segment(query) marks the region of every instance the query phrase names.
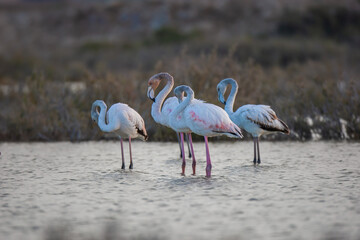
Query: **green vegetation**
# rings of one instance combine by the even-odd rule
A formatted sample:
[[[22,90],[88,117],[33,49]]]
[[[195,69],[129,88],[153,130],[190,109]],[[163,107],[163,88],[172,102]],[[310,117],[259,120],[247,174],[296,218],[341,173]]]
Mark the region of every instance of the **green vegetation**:
[[[309,7],[306,11],[302,12],[297,10],[286,10],[280,17],[278,25],[278,32],[283,35],[300,35],[310,37],[308,36],[315,37],[313,36],[331,38],[341,41],[356,41],[360,33],[360,15],[359,11],[353,9],[349,9],[342,6],[335,6],[317,5]]]
[[[141,44],[141,45],[149,47],[156,45],[161,45],[176,44],[195,39],[200,38],[201,38],[202,34],[199,30],[194,30],[188,33],[184,33],[177,28],[168,26],[165,26],[155,30],[150,38],[144,40]]]
[[[87,51],[93,51],[97,52],[103,50],[110,49],[114,47],[114,44],[110,43],[112,42],[101,41],[90,41],[85,43],[81,46],[80,46],[79,50],[82,51],[86,52]]]
[[[220,55],[215,47],[210,53],[195,57],[184,52],[170,61],[158,61],[152,71],[139,73],[133,72],[125,75],[106,72],[102,74],[92,72],[88,68],[79,81],[86,86],[78,90],[70,89],[70,85],[75,83],[64,80],[56,81],[41,73],[35,73],[25,81],[28,91],[9,93],[5,98],[9,100],[3,107],[1,117],[6,124],[2,129],[0,137],[3,140],[80,140],[97,139],[105,137],[90,120],[90,108],[93,101],[97,99],[103,99],[109,106],[116,102],[124,102],[138,110],[145,120],[150,135],[152,140],[175,140],[175,136],[170,129],[158,126],[152,119],[150,115],[151,101],[146,97],[147,81],[155,72],[168,71],[175,77],[176,84],[188,84],[195,90],[196,97],[218,105],[216,93],[216,85],[223,78],[232,77],[238,80],[240,88],[236,101],[235,108],[247,103],[262,103],[271,105],[281,118],[289,124],[293,133],[290,137],[282,135],[276,135],[276,139],[297,139],[304,140],[311,139],[311,130],[319,134],[325,139],[342,139],[340,119],[346,120],[348,124],[346,128],[350,139],[359,139],[360,125],[360,86],[355,75],[343,76],[344,69],[335,61],[307,61],[303,63],[292,63],[285,67],[273,66],[266,68],[251,60],[244,63],[237,61],[234,48],[225,55]],[[306,116],[314,121],[311,126],[305,121]]]

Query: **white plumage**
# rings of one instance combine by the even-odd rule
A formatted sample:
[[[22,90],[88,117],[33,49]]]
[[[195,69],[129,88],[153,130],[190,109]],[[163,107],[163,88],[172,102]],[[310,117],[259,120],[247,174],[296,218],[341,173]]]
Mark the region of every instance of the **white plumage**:
[[[154,102],[153,105],[151,114],[154,120],[158,123],[167,127],[171,128],[169,121],[169,116],[170,114],[176,107],[179,103],[176,97],[169,97],[164,101],[160,114],[152,110],[157,108],[157,105],[161,105],[159,101]]]
[[[194,91],[188,86],[183,85],[177,87],[174,91],[177,98],[182,102],[174,109],[170,115],[170,125],[176,126],[182,124],[198,135],[204,136],[205,140],[207,160],[206,174],[207,178],[211,176],[211,164],[210,155],[208,147],[208,137],[224,135],[235,138],[241,138],[242,136],[241,131],[231,120],[226,112],[218,106],[194,99]],[[185,91],[187,95],[183,101],[183,94]]]
[[[238,90],[238,84],[234,79],[228,78],[222,80],[217,87],[218,94],[218,98],[221,103],[225,104],[225,109],[228,114],[233,122],[238,126],[248,132],[253,136],[254,140],[254,165],[256,162],[256,144],[257,148],[258,157],[257,162],[260,163],[259,137],[262,135],[277,132],[282,132],[288,134],[290,133],[288,126],[280,119],[276,116],[276,113],[272,110],[270,106],[264,105],[258,105],[248,104],[243,106],[239,108],[233,113],[233,107],[236,95]],[[225,102],[224,95],[229,84],[232,88],[227,100]]]
[[[133,166],[131,150],[131,138],[135,138],[139,137],[146,141],[148,138],[143,118],[133,109],[126,104],[121,103],[117,103],[111,106],[107,112],[107,106],[103,100],[97,100],[92,104],[91,115],[92,120],[96,122],[101,130],[104,132],[112,132],[119,136],[121,144],[122,160],[122,169],[126,168],[125,167],[123,149],[123,138],[128,138],[129,140],[130,164],[129,168],[132,170]]]

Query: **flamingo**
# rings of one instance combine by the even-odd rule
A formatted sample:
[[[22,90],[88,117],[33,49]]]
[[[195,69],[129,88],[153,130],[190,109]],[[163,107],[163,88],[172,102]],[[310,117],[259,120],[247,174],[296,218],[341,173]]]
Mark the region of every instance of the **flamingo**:
[[[99,128],[104,132],[112,132],[118,135],[120,139],[121,146],[122,162],[122,169],[125,169],[124,157],[123,146],[123,138],[129,138],[129,146],[130,162],[129,169],[133,169],[133,165],[131,147],[131,139],[139,137],[143,139],[143,140],[147,140],[148,136],[146,130],[144,121],[142,117],[133,109],[126,104],[121,103],[117,103],[111,106],[107,112],[107,106],[104,101],[100,100],[96,100],[92,105],[91,113],[91,117],[94,122],[98,124]],[[100,113],[98,110],[100,107]]]
[[[208,137],[224,135],[234,138],[243,138],[240,128],[233,123],[226,112],[221,108],[213,104],[203,102],[203,101],[194,99],[194,91],[188,86],[182,85],[175,88],[174,92],[180,103],[172,112],[170,115],[170,124],[173,126],[185,126],[195,133],[204,137],[205,141],[207,166],[206,164],[206,177],[211,177],[211,170],[212,166],[208,144]],[[184,92],[188,95],[183,100]]]
[[[256,164],[256,151],[257,153],[257,163],[260,164],[261,162],[260,158],[259,141],[260,136],[266,134],[277,132],[281,132],[286,134],[290,134],[290,130],[288,126],[282,120],[277,117],[275,112],[267,105],[258,105],[248,104],[240,107],[234,113],[233,108],[235,99],[238,89],[238,85],[236,81],[232,78],[228,78],[222,80],[217,86],[218,96],[218,100],[225,105],[225,110],[229,115],[232,121],[236,124],[241,128],[245,130],[252,135],[254,143],[254,158],[253,163]],[[225,102],[224,95],[228,85],[231,85],[231,91],[226,101]]]
[[[165,72],[161,72],[151,77],[148,81],[148,88],[147,95],[153,102],[151,112],[153,119],[158,123],[167,127],[171,128],[169,121],[169,115],[173,110],[179,103],[176,97],[170,97],[165,100],[166,96],[170,93],[174,85],[174,78],[170,74]],[[189,156],[193,158],[193,163],[196,162],[194,153],[193,149],[191,133],[187,132],[185,136],[187,141]],[[184,137],[183,132],[179,132],[175,130],[177,132],[177,136],[179,143],[180,151],[180,155],[183,159],[183,163],[185,161],[184,152],[183,142]],[[154,97],[155,90],[157,89],[159,85],[162,80],[166,81],[165,87],[160,91],[156,97]],[[191,146],[191,152],[189,151]]]
[[[171,128],[175,131],[180,133],[181,134],[186,133],[184,134],[188,134],[190,142],[191,150],[193,154],[193,158],[192,165],[193,175],[197,174],[196,173],[196,162],[195,157],[193,151],[194,153],[192,142],[191,133],[191,129],[187,126],[186,122],[181,119],[183,119],[183,115],[182,113],[176,114],[177,115],[172,114],[173,110],[169,115],[168,122]],[[182,154],[183,158],[182,167],[182,175],[185,175],[185,171],[186,163],[184,156],[184,150],[183,139],[181,139],[182,144],[181,147]],[[177,106],[182,101],[183,97],[183,93],[180,94],[182,94],[179,98],[175,97],[178,103]],[[203,102],[201,100],[193,99],[193,103],[199,103]]]

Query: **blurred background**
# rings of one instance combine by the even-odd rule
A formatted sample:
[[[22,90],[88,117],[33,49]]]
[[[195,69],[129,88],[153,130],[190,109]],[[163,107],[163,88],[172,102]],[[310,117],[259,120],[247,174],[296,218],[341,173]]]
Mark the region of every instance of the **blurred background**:
[[[268,137],[279,139],[305,140],[316,139],[360,139],[360,4],[359,0],[328,1],[300,0],[225,0],[221,1],[139,0],[106,1],[94,0],[0,0],[0,141],[46,141],[67,140],[76,141],[109,138],[114,136],[103,134],[90,119],[90,111],[93,100],[102,99],[109,105],[118,102],[128,103],[144,117],[151,140],[162,141],[176,140],[176,136],[171,130],[154,123],[150,114],[151,102],[146,96],[147,80],[156,73],[166,71],[175,77],[175,85],[188,84],[194,89],[196,97],[218,105],[216,86],[221,79],[231,77],[238,81],[239,87],[235,108],[248,103],[270,105],[292,130],[291,136],[273,135]]]

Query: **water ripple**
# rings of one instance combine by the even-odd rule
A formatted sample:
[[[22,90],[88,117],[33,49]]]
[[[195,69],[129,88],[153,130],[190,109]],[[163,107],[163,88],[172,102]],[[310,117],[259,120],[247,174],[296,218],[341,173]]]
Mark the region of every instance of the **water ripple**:
[[[169,239],[278,239],[329,239],[328,236],[338,236],[342,239],[355,239],[359,236],[360,214],[359,200],[360,156],[358,143],[327,143],[323,142],[307,143],[278,143],[262,142],[261,147],[263,159],[261,165],[252,165],[252,150],[248,142],[221,143],[209,142],[213,166],[211,179],[205,177],[206,158],[203,143],[194,143],[197,161],[197,174],[192,176],[191,159],[187,159],[186,174],[181,176],[181,159],[177,156],[178,145],[174,143],[146,143],[134,141],[133,148],[134,170],[120,169],[121,160],[118,142],[57,143],[47,144],[43,143],[27,144],[6,143],[1,145],[3,153],[0,158],[0,235],[6,239],[40,239],[50,231],[67,233],[77,239],[89,239],[99,235],[109,228],[121,229],[122,239],[138,239],[150,237]],[[128,164],[128,152],[124,153]]]

